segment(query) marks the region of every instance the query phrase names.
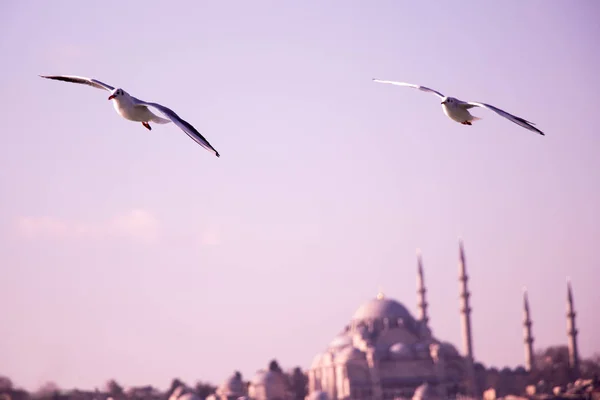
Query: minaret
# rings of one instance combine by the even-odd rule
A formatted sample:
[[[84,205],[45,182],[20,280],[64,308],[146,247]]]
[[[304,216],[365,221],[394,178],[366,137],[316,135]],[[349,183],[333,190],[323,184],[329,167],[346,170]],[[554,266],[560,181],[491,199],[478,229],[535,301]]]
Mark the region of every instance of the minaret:
[[[471,320],[471,309],[469,303],[470,294],[467,287],[468,277],[466,271],[466,262],[462,240],[459,238],[459,274],[461,306],[461,314],[462,324],[464,357],[466,358],[467,376],[469,388],[469,394],[477,396],[478,394],[475,386],[474,371],[474,361],[472,341]]]
[[[422,261],[421,253],[420,249],[417,249],[418,274],[417,277],[417,297],[418,315],[420,320],[427,326],[429,319],[427,311],[428,305],[426,298],[426,290],[424,280],[424,275]]]
[[[532,323],[530,316],[530,312],[528,300],[527,291],[525,287],[524,290],[523,298],[524,304],[524,319],[523,323],[524,327],[525,358],[526,368],[528,372],[532,371],[534,367],[534,361],[533,344],[534,340],[531,329]]]
[[[459,278],[461,293],[460,292],[461,304],[462,329],[463,331],[463,347],[465,356],[473,360],[473,353],[471,331],[471,318],[470,320],[471,309],[469,305],[469,299],[470,295],[467,284],[468,278],[466,271],[466,263],[462,239],[459,242],[460,257],[459,264]]]
[[[576,328],[575,319],[576,314],[574,309],[574,305],[571,284],[570,279],[567,279],[567,287],[568,291],[567,296],[567,329],[568,339],[569,361],[569,365],[571,370],[572,378],[576,380],[579,376],[579,357],[577,343],[577,336],[578,332]]]

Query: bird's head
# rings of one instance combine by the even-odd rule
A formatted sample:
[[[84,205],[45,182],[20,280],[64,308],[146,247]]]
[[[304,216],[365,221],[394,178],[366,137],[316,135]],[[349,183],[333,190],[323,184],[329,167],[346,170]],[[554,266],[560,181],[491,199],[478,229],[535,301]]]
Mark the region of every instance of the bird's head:
[[[444,105],[454,105],[456,103],[456,99],[452,97],[444,97],[442,100],[441,104]]]
[[[122,96],[127,95],[127,93],[123,90],[121,88],[117,88],[112,91],[110,97],[109,95],[108,100],[117,99]]]

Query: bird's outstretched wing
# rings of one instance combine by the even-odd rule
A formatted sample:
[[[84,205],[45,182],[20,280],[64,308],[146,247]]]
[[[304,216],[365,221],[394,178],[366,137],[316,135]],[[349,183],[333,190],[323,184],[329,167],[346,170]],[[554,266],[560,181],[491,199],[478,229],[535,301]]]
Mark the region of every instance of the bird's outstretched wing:
[[[517,124],[529,130],[536,132],[541,135],[545,135],[542,131],[533,126],[535,124],[520,117],[518,117],[498,108],[485,103],[473,102],[467,102],[462,106],[467,109],[474,107],[479,107],[488,109],[493,111],[499,115],[504,117]]]
[[[172,110],[157,103],[147,102],[137,99],[135,99],[137,105],[148,106],[153,107],[179,127],[181,129],[192,139],[201,146],[207,150],[214,153],[218,158],[220,155],[206,139],[189,123],[181,118]]]
[[[74,83],[83,84],[100,89],[111,91],[115,88],[95,79],[88,78],[84,77],[65,75],[44,76],[40,75],[43,78],[56,80]]]
[[[394,81],[375,79],[374,77],[373,79],[374,82],[390,84],[394,85],[410,87],[415,88],[422,91],[433,93],[439,97],[443,99],[445,96],[439,92],[435,90],[426,87],[408,83]]]

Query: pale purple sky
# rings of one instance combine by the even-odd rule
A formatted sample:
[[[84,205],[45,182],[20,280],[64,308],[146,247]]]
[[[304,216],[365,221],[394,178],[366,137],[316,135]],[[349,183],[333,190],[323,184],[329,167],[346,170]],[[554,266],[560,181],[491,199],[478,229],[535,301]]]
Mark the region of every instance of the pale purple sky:
[[[30,390],[51,379],[63,387],[93,388],[114,377],[124,385],[152,384],[164,389],[175,376],[192,383],[199,379],[220,383],[237,368],[248,378],[276,357],[284,367],[308,366],[364,301],[375,296],[379,287],[416,313],[416,247],[422,248],[434,336],[461,346],[457,276],[458,236],[464,237],[472,293],[474,349],[477,360],[498,367],[523,365],[522,286],[528,286],[537,347],[566,343],[566,276],[573,280],[581,356],[600,351],[599,283],[600,191],[600,136],[597,128],[600,58],[598,49],[600,5],[596,1],[410,2],[406,1],[200,2],[188,0],[170,3],[147,1],[85,3],[73,1],[5,1],[0,4],[0,27],[2,131],[0,138],[0,372]],[[73,74],[97,78],[145,100],[166,104],[199,129],[222,155],[218,159],[194,143],[172,123],[147,130],[118,116],[102,90],[39,78],[37,74]],[[373,77],[419,83],[462,99],[487,102],[534,122],[548,135],[542,137],[481,108],[473,112],[484,119],[467,128],[446,118],[435,95],[371,82]]]

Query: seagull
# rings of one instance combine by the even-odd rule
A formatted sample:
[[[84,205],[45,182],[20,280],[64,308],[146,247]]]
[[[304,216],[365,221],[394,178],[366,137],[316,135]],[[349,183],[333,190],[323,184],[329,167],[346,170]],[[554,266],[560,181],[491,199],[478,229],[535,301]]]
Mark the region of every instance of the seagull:
[[[149,123],[166,124],[172,122],[185,132],[187,135],[202,147],[220,157],[219,153],[215,150],[209,142],[189,123],[178,116],[175,112],[168,108],[159,104],[140,100],[132,96],[122,89],[113,87],[98,80],[84,77],[68,75],[59,75],[47,76],[39,75],[43,78],[87,85],[95,88],[109,91],[111,93],[107,100],[112,100],[116,112],[124,118],[131,121],[141,122],[143,126],[149,130],[152,129]],[[162,118],[154,114],[148,107],[152,107],[168,119]]]
[[[373,78],[375,82],[415,88],[422,91],[433,93],[442,99],[442,108],[446,116],[455,121],[465,125],[472,125],[472,121],[478,120],[482,118],[471,115],[468,110],[474,107],[480,107],[488,109],[527,129],[538,133],[541,135],[546,135],[541,131],[532,125],[536,125],[535,124],[520,117],[515,116],[494,106],[485,103],[475,102],[465,102],[453,97],[446,96],[437,91],[424,86],[401,82],[377,79]]]

